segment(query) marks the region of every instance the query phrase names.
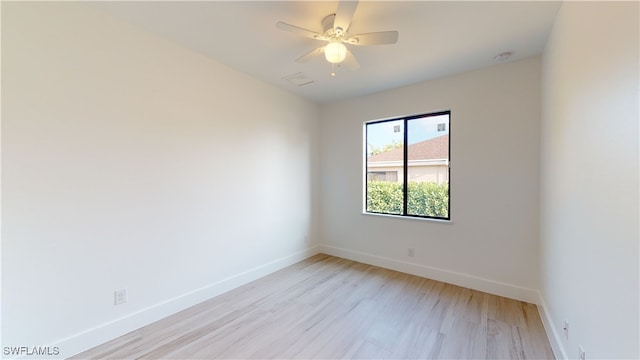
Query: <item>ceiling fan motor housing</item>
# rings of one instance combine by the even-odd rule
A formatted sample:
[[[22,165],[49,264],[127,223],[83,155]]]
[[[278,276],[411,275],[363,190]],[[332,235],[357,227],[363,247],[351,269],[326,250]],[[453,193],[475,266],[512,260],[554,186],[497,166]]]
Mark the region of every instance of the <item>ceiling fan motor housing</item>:
[[[337,34],[334,28],[334,25],[336,14],[331,14],[327,16],[321,22],[323,30],[323,35],[328,38],[332,38],[336,36],[341,34]],[[342,30],[342,35],[345,32],[343,28]]]

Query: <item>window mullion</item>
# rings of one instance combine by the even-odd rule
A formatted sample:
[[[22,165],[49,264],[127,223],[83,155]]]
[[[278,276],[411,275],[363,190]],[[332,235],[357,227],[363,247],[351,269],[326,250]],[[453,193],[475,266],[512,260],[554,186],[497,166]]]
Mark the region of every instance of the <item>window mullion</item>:
[[[403,215],[408,215],[408,121],[405,117],[404,121],[403,144],[403,205]]]

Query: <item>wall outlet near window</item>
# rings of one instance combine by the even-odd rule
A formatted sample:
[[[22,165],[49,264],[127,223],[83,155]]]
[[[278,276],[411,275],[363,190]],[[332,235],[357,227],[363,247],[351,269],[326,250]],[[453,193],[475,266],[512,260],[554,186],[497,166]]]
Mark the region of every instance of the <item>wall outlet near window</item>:
[[[578,349],[578,355],[579,353],[578,359],[580,360],[584,360],[586,359],[586,355],[584,349],[579,344]]]
[[[123,304],[127,302],[127,289],[125,288],[123,289],[115,290],[114,293],[114,305],[119,305]]]
[[[415,254],[414,249],[415,248],[408,248],[407,251],[407,256],[410,257],[414,257]]]

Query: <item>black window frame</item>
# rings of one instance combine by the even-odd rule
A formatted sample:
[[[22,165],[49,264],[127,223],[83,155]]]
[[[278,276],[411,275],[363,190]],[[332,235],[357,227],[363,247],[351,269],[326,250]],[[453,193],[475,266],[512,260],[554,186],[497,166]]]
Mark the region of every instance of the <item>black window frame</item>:
[[[451,110],[434,112],[379,120],[366,121],[364,124],[365,128],[364,145],[364,207],[364,213],[368,214],[372,214],[393,216],[436,220],[443,221],[451,221],[451,121]],[[449,120],[448,125],[448,131],[449,139],[448,143],[447,180],[448,184],[447,189],[447,217],[442,217],[411,214],[408,213],[408,153],[408,122],[411,120],[442,115],[448,115]],[[368,152],[367,145],[369,125],[395,121],[403,120],[404,133],[403,134],[403,162],[402,166],[403,178],[403,209],[402,214],[393,213],[375,212],[367,210],[368,190],[368,179],[367,175],[368,167]]]

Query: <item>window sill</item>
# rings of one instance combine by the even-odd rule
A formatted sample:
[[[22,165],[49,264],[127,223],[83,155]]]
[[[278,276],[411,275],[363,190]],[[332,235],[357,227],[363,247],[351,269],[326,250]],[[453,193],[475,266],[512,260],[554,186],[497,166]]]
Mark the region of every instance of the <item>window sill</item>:
[[[400,219],[407,220],[413,220],[433,222],[445,224],[453,224],[453,220],[439,219],[432,218],[416,217],[407,216],[388,214],[372,213],[366,212],[362,212],[362,215],[380,217],[384,217]]]

